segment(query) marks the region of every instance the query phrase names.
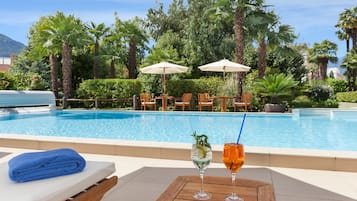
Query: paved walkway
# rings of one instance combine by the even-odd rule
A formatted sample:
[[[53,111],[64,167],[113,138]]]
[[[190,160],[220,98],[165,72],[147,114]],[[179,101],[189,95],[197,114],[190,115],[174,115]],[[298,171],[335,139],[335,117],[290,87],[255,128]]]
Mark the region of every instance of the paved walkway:
[[[357,201],[357,173],[348,172],[328,171],[311,170],[303,169],[262,167],[244,166],[243,170],[238,173],[238,177],[253,179],[257,179],[273,183],[274,188],[276,192],[276,201],[282,201]],[[155,200],[165,189],[177,175],[194,175],[198,174],[191,161],[168,160],[128,157],[106,155],[82,154],[87,160],[108,161],[113,161],[116,165],[116,170],[115,175],[119,176],[119,182],[117,186],[104,197],[103,201],[114,201],[121,200],[132,201]],[[5,162],[14,156],[20,153],[26,152],[31,150],[7,148],[0,147],[0,163]],[[207,171],[207,175],[214,175],[229,176],[228,172],[224,169],[223,163],[212,163]]]

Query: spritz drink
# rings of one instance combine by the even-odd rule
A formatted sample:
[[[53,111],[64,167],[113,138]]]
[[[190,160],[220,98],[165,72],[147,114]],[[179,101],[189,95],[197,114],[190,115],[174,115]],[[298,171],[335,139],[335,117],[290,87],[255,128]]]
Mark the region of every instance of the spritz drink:
[[[236,173],[240,170],[244,163],[245,158],[244,149],[242,144],[230,143],[225,143],[224,146],[223,157],[223,161],[227,169],[231,171],[232,181],[232,185],[235,186]],[[243,199],[237,196],[235,192],[231,192],[233,193],[224,200],[228,201],[232,201],[236,200],[237,201],[243,201]]]

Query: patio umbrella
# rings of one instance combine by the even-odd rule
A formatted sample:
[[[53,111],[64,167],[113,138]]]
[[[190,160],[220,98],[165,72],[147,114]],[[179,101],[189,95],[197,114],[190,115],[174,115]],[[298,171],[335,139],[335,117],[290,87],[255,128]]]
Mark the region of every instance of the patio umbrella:
[[[226,59],[222,59],[222,60],[204,65],[199,67],[200,70],[203,71],[219,72],[223,72],[223,76],[225,80],[225,73],[228,72],[246,72],[250,70],[250,67],[246,66],[245,65],[233,62]],[[239,83],[238,84],[239,86]],[[239,94],[238,95],[239,97]]]
[[[250,67],[238,63],[232,62],[226,59],[222,59],[222,60],[204,65],[199,67],[199,69],[203,71],[222,72],[223,72],[225,76],[226,71],[227,72],[246,72],[250,70]]]
[[[161,63],[154,64],[140,69],[141,72],[147,74],[159,74],[163,75],[163,94],[166,94],[166,74],[182,73],[187,71],[188,69],[188,67],[183,66],[167,62],[159,62]]]

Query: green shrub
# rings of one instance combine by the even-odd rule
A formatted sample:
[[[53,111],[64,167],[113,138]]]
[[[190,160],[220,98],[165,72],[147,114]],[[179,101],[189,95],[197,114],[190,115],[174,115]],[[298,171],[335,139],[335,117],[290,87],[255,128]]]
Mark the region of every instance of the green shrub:
[[[315,86],[311,88],[311,92],[310,93],[309,98],[314,101],[319,102],[325,101],[329,99],[334,99],[334,95],[332,87],[328,86],[321,85],[319,86]]]
[[[328,79],[327,82],[333,89],[334,93],[342,92],[346,92],[348,89],[348,84],[346,80],[340,80],[332,79]]]
[[[97,79],[93,80],[86,80],[82,82],[76,92],[76,96],[79,98],[88,98],[111,99],[116,98],[121,99],[130,98],[134,95],[139,96],[141,92],[142,86],[140,82],[136,80],[130,79]],[[111,102],[106,105],[109,107],[128,107],[132,106],[132,102],[130,101],[118,102],[112,104]],[[89,103],[92,104],[94,103]]]
[[[314,108],[338,108],[338,102],[339,101],[330,99],[328,100],[319,102],[315,102],[313,105]]]
[[[14,89],[14,85],[15,81],[9,74],[2,72],[0,72],[0,90],[13,89]]]
[[[338,108],[338,101],[333,99],[329,99],[324,101],[314,101],[309,98],[310,97],[303,95],[305,96],[299,96],[294,99],[291,103],[291,106],[294,108]]]
[[[303,95],[297,97],[291,102],[291,106],[294,108],[309,108],[313,107],[313,103],[314,104],[312,100],[308,98],[310,97]]]
[[[344,92],[336,93],[336,97],[337,101],[342,102],[353,102],[353,103],[357,102],[357,92],[355,91],[351,91],[353,92]]]
[[[220,88],[223,86],[224,82],[221,78],[215,77],[209,77],[211,78],[192,79],[170,80],[167,82],[166,87],[168,94],[172,96],[179,97],[185,92],[194,94],[192,95],[196,97],[198,93],[208,93],[211,95],[218,95],[220,91]]]

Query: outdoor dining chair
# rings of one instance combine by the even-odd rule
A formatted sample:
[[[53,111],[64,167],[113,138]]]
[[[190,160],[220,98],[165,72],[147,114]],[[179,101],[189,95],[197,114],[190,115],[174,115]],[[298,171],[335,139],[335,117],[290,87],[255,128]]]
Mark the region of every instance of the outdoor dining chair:
[[[235,113],[237,106],[238,108],[240,107],[244,108],[244,111],[247,111],[248,108],[248,106],[251,111],[252,109],[252,94],[250,93],[243,93],[242,96],[242,100],[238,102],[234,102],[233,104],[234,110]]]
[[[198,105],[199,111],[202,111],[202,107],[211,107],[212,111],[214,111],[214,105],[213,100],[208,93],[199,93],[198,96]]]
[[[144,110],[145,111],[147,106],[152,107],[153,107],[155,111],[156,109],[156,100],[151,98],[150,95],[150,94],[145,93],[141,93],[140,96],[141,110]]]
[[[191,110],[191,105],[192,93],[184,93],[180,99],[175,100],[174,105],[174,109],[175,111],[177,106],[182,107],[182,111],[184,111],[186,106]]]

